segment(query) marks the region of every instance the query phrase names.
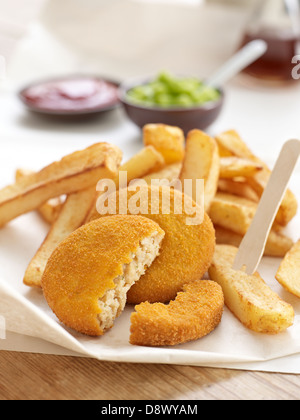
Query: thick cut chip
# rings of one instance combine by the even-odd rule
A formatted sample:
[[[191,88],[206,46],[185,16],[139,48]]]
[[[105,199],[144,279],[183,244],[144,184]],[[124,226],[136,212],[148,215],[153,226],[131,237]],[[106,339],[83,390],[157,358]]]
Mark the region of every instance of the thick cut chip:
[[[293,307],[281,299],[263,280],[257,272],[251,276],[247,275],[244,271],[235,271],[232,267],[239,248],[225,245],[217,245],[215,254],[209,272],[211,279],[219,283],[223,290],[225,298],[225,303],[234,315],[240,320],[243,325],[252,330],[259,333],[277,334],[286,330],[293,325],[295,316]]]
[[[238,234],[243,235],[247,233],[255,215],[257,210],[258,204],[250,200],[244,198],[229,194],[218,192],[212,203],[209,214],[214,224],[230,230]],[[278,231],[282,228],[274,221],[273,230]]]
[[[199,130],[193,130],[188,135],[186,145],[186,151],[180,176],[180,180],[183,185],[186,180],[191,180],[193,184],[191,196],[195,202],[199,202],[199,192],[197,186],[197,180],[204,180],[204,194],[205,210],[208,211],[217,191],[220,172],[220,160],[216,141],[211,137]]]
[[[37,209],[50,199],[58,197],[65,194],[70,194],[95,186],[100,179],[115,177],[122,158],[122,153],[119,148],[105,143],[98,143],[82,151],[76,152],[63,158],[61,161],[53,163],[39,172],[26,176],[20,181],[12,185],[5,188],[0,191],[0,227],[21,215]]]
[[[264,253],[265,256],[272,257],[282,258],[290,251],[294,244],[292,239],[279,232],[271,231],[269,235]],[[222,245],[230,245],[234,246],[238,248],[240,246],[243,239],[243,236],[222,227],[215,225],[217,244]]]
[[[167,180],[171,185],[173,182],[174,186],[176,182],[179,178],[180,172],[182,167],[182,163],[174,163],[176,164],[169,165],[157,172],[152,173],[142,178],[149,184],[150,186],[152,182],[156,181]]]
[[[238,234],[242,235],[246,234],[251,224],[257,209],[257,203],[240,197],[224,193],[217,193],[217,194],[212,203],[209,214],[214,224],[230,230]]]
[[[216,138],[221,156],[235,156],[241,158],[249,159],[263,166],[263,169],[253,176],[248,178],[249,185],[255,190],[257,194],[261,197],[265,189],[271,175],[271,171],[267,165],[259,158],[255,156],[239,135],[235,130],[230,130],[219,135]],[[282,202],[276,218],[276,223],[284,227],[297,215],[298,205],[295,195],[289,190],[287,190]]]
[[[164,158],[167,165],[183,161],[185,151],[184,149],[185,143],[185,139],[183,131],[179,128],[162,124],[149,124],[144,127],[143,132],[143,140],[145,146],[153,146],[158,152],[162,154]]]
[[[25,285],[32,287],[41,287],[41,280],[49,258],[60,243],[72,233],[83,225],[88,212],[95,198],[96,192],[95,188],[93,186],[92,188],[75,193],[68,196],[57,218],[52,225],[46,238],[27,268],[23,281]]]
[[[281,285],[287,290],[291,293],[300,298],[300,240],[287,254],[282,262],[280,267],[277,273],[276,278]]]
[[[259,202],[259,196],[249,184],[246,178],[237,178],[233,179],[220,179],[218,185],[218,192],[221,192],[233,195],[247,199],[257,203]]]
[[[242,139],[238,132],[234,130],[229,130],[222,133],[216,137],[217,142],[218,144],[221,157],[231,157],[235,156],[241,158],[249,159],[255,161],[259,161],[257,157],[253,153]]]
[[[38,211],[38,212],[44,220],[45,221],[51,225],[57,218],[62,208],[64,202],[64,198],[62,197],[58,197],[56,198],[51,199],[36,210]],[[20,182],[26,176],[31,175],[35,172],[33,171],[19,168],[16,172],[16,182]]]
[[[234,157],[221,158],[221,164],[220,177],[225,179],[229,178],[230,179],[238,177],[249,177],[254,175],[263,170],[263,166],[260,164],[253,161],[249,159],[244,159],[233,156]]]
[[[292,219],[296,216],[298,209],[298,203],[296,198],[293,192],[288,189],[284,197],[276,217],[276,223],[284,227],[286,227]],[[266,167],[264,170],[257,174],[253,177],[248,178],[248,183],[258,195],[260,197],[261,197],[266,187],[268,182],[271,175],[271,171]]]

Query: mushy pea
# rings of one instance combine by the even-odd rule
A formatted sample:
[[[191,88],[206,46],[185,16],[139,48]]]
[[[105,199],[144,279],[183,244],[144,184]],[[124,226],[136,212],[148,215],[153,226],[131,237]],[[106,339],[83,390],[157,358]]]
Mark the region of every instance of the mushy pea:
[[[135,87],[131,89],[127,92],[127,99],[132,103],[152,107],[161,107],[165,108],[180,107],[194,107],[203,105],[209,102],[217,101],[220,97],[220,92],[216,89],[206,86],[203,82],[196,78],[190,77],[179,78],[167,72],[162,72],[153,80],[146,84]]]

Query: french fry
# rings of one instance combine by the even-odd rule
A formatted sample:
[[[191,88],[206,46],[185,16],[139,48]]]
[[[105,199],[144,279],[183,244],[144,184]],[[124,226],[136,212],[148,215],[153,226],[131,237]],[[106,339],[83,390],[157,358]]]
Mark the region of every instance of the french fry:
[[[56,198],[54,198],[49,200],[48,202],[43,205],[38,209],[37,210],[38,212],[44,220],[46,222],[50,225],[51,225],[55,222],[57,218],[60,213],[64,203],[64,200],[60,197]]]
[[[262,163],[252,152],[242,139],[237,131],[233,130],[229,130],[220,134],[220,135],[216,136],[216,140],[218,144],[220,152],[221,157],[237,157],[251,160],[258,163]]]
[[[52,253],[59,244],[64,239],[84,224],[97,195],[96,190],[96,184],[90,188],[74,193],[68,196],[58,216],[52,225],[50,231],[45,240],[27,268],[23,281],[25,285],[32,287],[41,287],[41,280],[48,260]],[[115,173],[111,176],[115,179]]]
[[[221,245],[217,245],[213,261],[209,270],[210,278],[220,284],[223,290],[225,298],[225,304],[244,326],[258,333],[277,334],[287,330],[294,322],[295,313],[293,307],[281,299],[264,281],[257,272],[251,276],[242,271],[235,271],[232,268],[238,249],[231,246]]]
[[[161,153],[156,150],[152,145],[145,147],[120,167],[119,172],[127,172],[128,183],[135,179],[139,179],[152,172],[154,168],[162,169],[165,165],[165,160]]]
[[[218,192],[212,202],[210,209],[209,214],[214,224],[230,230],[240,235],[244,236],[247,232],[251,224],[257,210],[257,205],[255,202],[233,195]]]
[[[288,291],[294,295],[300,298],[300,239],[287,254],[283,260],[277,273],[276,276],[277,281]]]
[[[152,173],[142,178],[147,182],[147,183],[151,185],[152,180],[159,180],[166,179],[170,182],[171,182],[178,179],[181,171],[182,165],[181,163],[174,163],[176,164],[169,165],[162,169],[161,171]]]
[[[220,161],[217,144],[216,144],[215,140],[200,130],[193,130],[188,135],[186,143],[186,151],[181,172],[179,178],[183,185],[185,180],[193,180],[193,186],[192,197],[195,202],[198,202],[196,180],[204,179],[205,209],[208,212],[217,191],[220,169]]]
[[[57,218],[62,208],[64,201],[62,197],[59,197],[51,199],[46,203],[44,204],[39,208],[37,210],[38,212],[44,220],[45,221],[51,225]],[[20,182],[26,176],[31,175],[35,172],[33,171],[22,169],[17,169],[15,179],[16,177],[16,182]]]
[[[246,179],[242,178],[238,178],[234,179],[220,179],[218,185],[218,191],[221,192],[227,193],[232,195],[236,195],[240,197],[245,198],[252,201],[257,203],[259,202],[259,198],[257,194],[248,183]]]
[[[264,162],[252,153],[252,152],[244,142],[236,131],[232,130],[221,134],[216,137],[220,152],[222,156],[235,156],[241,158],[249,159],[263,166],[263,170],[253,176],[248,178],[248,183],[255,191],[261,197],[268,182],[272,172]],[[295,216],[297,214],[298,206],[297,200],[294,194],[289,189],[285,194],[276,218],[277,224],[285,227]]]
[[[264,256],[269,257],[283,258],[286,254],[290,251],[294,244],[292,240],[286,236],[280,233],[271,230],[265,249]],[[215,225],[216,237],[217,244],[222,245],[229,245],[234,246],[238,248],[242,242],[243,236],[222,227]]]
[[[218,192],[212,202],[209,213],[213,223],[243,236],[247,233],[257,210],[258,204],[250,200],[244,198],[229,194]],[[272,228],[275,232],[279,232],[283,228],[275,221]]]
[[[116,186],[117,190],[119,186],[119,172],[127,172],[127,180],[128,184],[133,180],[142,178],[152,172],[155,168],[164,166],[164,159],[162,155],[152,146],[147,146],[135,155],[128,161],[120,167],[118,174],[114,179]],[[99,218],[99,215],[97,211],[96,206],[100,194],[97,194],[95,199],[87,216],[85,223],[90,222]]]
[[[185,150],[185,139],[183,131],[179,127],[175,127],[162,124],[147,124],[143,129],[143,140],[145,146],[153,146],[164,158],[167,165],[183,161]]]
[[[57,218],[52,225],[48,235],[38,251],[30,263],[26,271],[23,281],[24,284],[31,287],[41,287],[41,280],[48,260],[58,245],[67,237],[77,229],[82,226],[95,198],[96,192],[95,185],[93,187],[68,196]]]
[[[218,147],[220,158],[222,158],[233,157],[234,155],[234,154],[224,147],[221,142],[218,142]],[[218,137],[216,137],[216,140],[218,140]]]
[[[60,161],[50,165],[39,172],[27,176],[21,181],[5,188],[0,191],[0,227],[21,215],[27,213],[40,207],[49,200],[65,194],[75,193],[96,185],[99,179],[111,177],[116,175],[122,156],[120,149],[105,143],[99,143],[86,149],[67,156]]]
[[[254,175],[263,170],[263,166],[260,164],[253,161],[249,159],[240,158],[233,156],[229,157],[221,158],[220,178],[230,179],[238,177],[249,177]]]
[[[288,189],[284,197],[276,217],[276,221],[280,226],[286,227],[292,219],[296,216],[298,209],[298,203],[296,198],[292,191]],[[264,169],[261,174],[257,174],[254,178],[248,178],[248,183],[258,195],[260,197],[261,197],[267,184],[271,174],[271,171],[267,169]]]

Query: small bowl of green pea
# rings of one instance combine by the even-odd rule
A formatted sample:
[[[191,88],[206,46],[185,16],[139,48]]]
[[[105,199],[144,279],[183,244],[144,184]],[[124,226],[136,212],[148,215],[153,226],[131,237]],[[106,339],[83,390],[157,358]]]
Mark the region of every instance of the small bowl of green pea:
[[[119,89],[119,97],[127,115],[131,121],[141,128],[150,123],[159,123],[181,127],[185,133],[193,129],[205,130],[216,121],[222,110],[224,102],[224,94],[223,90],[216,89],[205,85],[205,83],[194,77],[178,77],[166,72],[161,72],[158,76],[152,79],[131,81],[122,83]]]

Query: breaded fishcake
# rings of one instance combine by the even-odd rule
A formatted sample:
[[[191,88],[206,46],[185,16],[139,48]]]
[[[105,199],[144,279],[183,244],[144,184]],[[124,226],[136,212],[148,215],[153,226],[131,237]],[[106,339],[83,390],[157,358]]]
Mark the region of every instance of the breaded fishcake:
[[[149,346],[161,346],[176,345],[199,339],[211,333],[219,324],[222,318],[224,306],[224,296],[221,287],[215,282],[203,280],[199,280],[184,286],[183,291],[177,295],[176,300],[167,305],[160,303],[151,304],[147,302],[139,305],[135,307],[136,312],[131,315],[131,330],[130,343],[134,345]]]
[[[215,230],[209,217],[197,207],[199,211],[204,217],[202,223],[189,226],[188,221],[191,216],[187,214],[188,210],[197,206],[191,198],[169,187],[139,186],[139,193],[141,200],[139,214],[156,222],[165,231],[165,237],[162,244],[160,255],[137,284],[130,289],[126,301],[131,304],[137,304],[147,301],[151,303],[160,302],[164,303],[174,299],[185,284],[202,279],[211,264],[215,248]],[[121,194],[127,193],[128,213],[136,192],[128,190],[122,190]],[[170,214],[164,214],[166,211],[162,196],[166,197],[170,193]],[[175,214],[174,207],[174,202],[182,204],[182,214]],[[119,211],[120,191],[115,196],[117,214]],[[158,214],[151,214],[156,210]]]
[[[61,322],[79,332],[93,336],[99,336],[112,327],[115,319],[121,314],[126,303],[126,296],[129,289],[141,276],[152,263],[159,253],[160,245],[164,235],[163,230],[154,222],[146,218],[138,216],[112,216],[92,222],[77,230],[59,245],[50,258],[46,267],[42,280],[42,286],[45,297],[50,307]]]

